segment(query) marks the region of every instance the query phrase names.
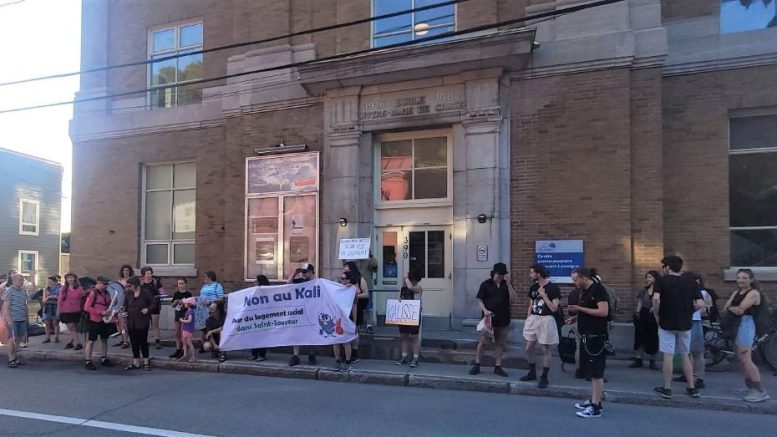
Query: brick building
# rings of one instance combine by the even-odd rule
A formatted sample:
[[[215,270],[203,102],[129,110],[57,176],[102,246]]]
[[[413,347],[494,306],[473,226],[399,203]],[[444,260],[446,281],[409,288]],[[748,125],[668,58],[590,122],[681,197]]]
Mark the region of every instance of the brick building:
[[[79,99],[117,93],[121,96],[77,104],[71,130],[75,167],[93,170],[74,177],[71,265],[74,271],[91,275],[113,273],[120,264],[152,265],[160,276],[195,276],[214,269],[229,289],[244,287],[258,273],[282,281],[299,262],[313,262],[322,277],[333,277],[339,268],[338,245],[341,238],[369,238],[379,266],[373,280],[377,313],[410,267],[423,270],[424,310],[432,326],[448,329],[478,315],[473,295],[495,261],[509,263],[516,285],[527,287],[526,270],[546,242],[583,244],[585,264],[597,266],[628,309],[646,271],[658,268],[663,253],[678,253],[717,290],[727,290],[737,266],[755,267],[760,280],[777,280],[777,211],[773,209],[777,140],[777,91],[768,85],[777,69],[775,2],[768,0],[628,0],[547,19],[484,29],[447,39],[341,57],[335,56],[559,10],[583,3],[575,0],[473,0],[377,21],[243,47],[191,55],[187,52],[284,35],[440,2],[369,0],[195,0],[111,2],[84,0],[82,69],[162,58],[150,65],[83,74]]]

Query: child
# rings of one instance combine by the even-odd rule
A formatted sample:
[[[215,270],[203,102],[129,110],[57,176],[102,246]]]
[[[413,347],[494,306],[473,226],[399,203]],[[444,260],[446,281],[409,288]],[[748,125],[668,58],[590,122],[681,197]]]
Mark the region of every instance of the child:
[[[193,344],[192,337],[194,330],[194,316],[197,303],[196,299],[192,297],[189,297],[182,300],[182,302],[186,310],[185,316],[179,319],[181,326],[181,331],[183,347],[183,353],[177,360],[182,361],[189,355],[188,362],[196,362],[197,360],[196,353]]]

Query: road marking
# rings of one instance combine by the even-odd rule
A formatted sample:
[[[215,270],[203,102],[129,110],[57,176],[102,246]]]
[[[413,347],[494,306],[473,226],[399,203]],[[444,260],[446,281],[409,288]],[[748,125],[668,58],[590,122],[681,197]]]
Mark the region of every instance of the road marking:
[[[167,437],[212,437],[210,436],[155,428],[145,427],[93,420],[29,412],[4,409],[0,409],[0,416],[4,416],[59,423],[119,431],[137,434]]]

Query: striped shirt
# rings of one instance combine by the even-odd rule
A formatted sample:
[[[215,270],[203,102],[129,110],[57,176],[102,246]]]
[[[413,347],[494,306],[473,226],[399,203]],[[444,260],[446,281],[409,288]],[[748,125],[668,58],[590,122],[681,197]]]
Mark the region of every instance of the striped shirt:
[[[8,287],[5,292],[5,298],[9,305],[11,321],[16,322],[28,321],[28,309],[27,305],[28,299],[28,293],[24,288]]]

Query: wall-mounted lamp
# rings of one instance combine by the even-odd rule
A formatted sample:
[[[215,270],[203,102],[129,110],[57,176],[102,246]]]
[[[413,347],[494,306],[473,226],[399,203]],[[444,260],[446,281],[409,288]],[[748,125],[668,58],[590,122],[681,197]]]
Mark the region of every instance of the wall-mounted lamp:
[[[533,51],[539,49],[541,45],[539,42],[535,41],[533,41],[531,47],[531,51]]]
[[[487,222],[488,217],[484,214],[479,214],[477,217],[477,221],[482,224]]]
[[[348,221],[346,217],[345,219],[344,217],[339,219],[339,223],[340,227],[346,227],[348,225]]]
[[[298,152],[303,152],[307,150],[307,144],[295,145],[287,145],[282,142],[275,146],[268,147],[264,148],[255,148],[254,153],[259,156],[271,154],[285,153]]]

